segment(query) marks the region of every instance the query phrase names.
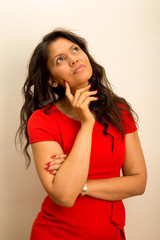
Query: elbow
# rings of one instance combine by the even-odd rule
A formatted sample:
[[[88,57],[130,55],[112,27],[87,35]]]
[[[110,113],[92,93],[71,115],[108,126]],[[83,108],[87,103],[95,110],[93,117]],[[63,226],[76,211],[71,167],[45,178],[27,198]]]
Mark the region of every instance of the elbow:
[[[141,187],[137,192],[137,195],[143,195],[145,191],[145,187]]]
[[[69,199],[61,201],[63,207],[69,208],[73,207],[73,206],[75,202],[75,201]]]
[[[139,192],[138,196],[139,195],[143,195],[145,193],[146,187],[146,183],[145,183],[140,187]]]
[[[50,196],[50,197],[57,205],[68,208],[73,207],[73,206],[75,202],[75,200],[74,199],[70,199],[65,197],[60,197]]]
[[[72,191],[71,193],[71,191],[67,191],[64,189],[56,188],[52,188],[49,195],[50,197],[57,205],[68,208],[73,207],[74,204],[78,196],[78,194]]]
[[[74,204],[78,196],[72,193],[71,195],[69,194],[65,195],[63,198],[63,202],[64,206],[68,208],[73,207]]]
[[[73,207],[74,203],[75,202],[65,202],[64,205],[64,207],[69,208]]]
[[[139,189],[138,187],[137,195],[143,195],[145,193],[147,181],[147,176],[146,176],[142,178],[144,179],[142,181],[141,179],[141,184],[139,184]]]

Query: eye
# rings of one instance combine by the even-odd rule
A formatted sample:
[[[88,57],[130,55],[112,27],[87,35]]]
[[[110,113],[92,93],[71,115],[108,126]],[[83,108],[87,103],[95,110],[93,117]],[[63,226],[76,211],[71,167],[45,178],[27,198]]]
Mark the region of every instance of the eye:
[[[64,59],[63,57],[59,57],[56,61],[56,65],[57,64],[61,63]]]
[[[80,49],[77,47],[78,46],[74,47],[73,52],[74,53],[78,51]]]

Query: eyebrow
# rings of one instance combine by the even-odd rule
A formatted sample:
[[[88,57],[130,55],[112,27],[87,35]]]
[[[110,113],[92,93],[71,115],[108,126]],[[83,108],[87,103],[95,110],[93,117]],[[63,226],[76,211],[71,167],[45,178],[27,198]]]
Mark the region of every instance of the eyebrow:
[[[64,53],[60,53],[62,54],[58,54],[52,58],[54,59],[51,60],[51,65],[56,57],[64,55]],[[76,46],[76,43],[75,43],[71,45],[69,49],[70,51],[74,46],[75,44]]]

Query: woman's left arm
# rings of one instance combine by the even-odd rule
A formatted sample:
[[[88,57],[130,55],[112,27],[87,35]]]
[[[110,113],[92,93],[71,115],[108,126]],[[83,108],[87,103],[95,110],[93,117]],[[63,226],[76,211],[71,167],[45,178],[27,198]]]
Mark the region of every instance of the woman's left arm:
[[[133,132],[133,133],[126,134],[125,139],[126,155],[122,170],[123,171],[123,175],[122,177],[118,177],[106,179],[87,180],[87,190],[86,195],[99,199],[111,201],[115,201],[120,200],[134,196],[143,194],[145,190],[147,178],[147,172],[144,157],[139,138],[137,132]]]

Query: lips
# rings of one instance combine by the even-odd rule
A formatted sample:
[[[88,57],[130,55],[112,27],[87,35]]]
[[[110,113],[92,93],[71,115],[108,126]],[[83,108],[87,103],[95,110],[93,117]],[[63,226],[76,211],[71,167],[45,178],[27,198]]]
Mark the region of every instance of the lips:
[[[81,64],[77,66],[74,71],[74,74],[78,73],[82,71],[84,71],[82,70],[86,67],[82,64]]]

